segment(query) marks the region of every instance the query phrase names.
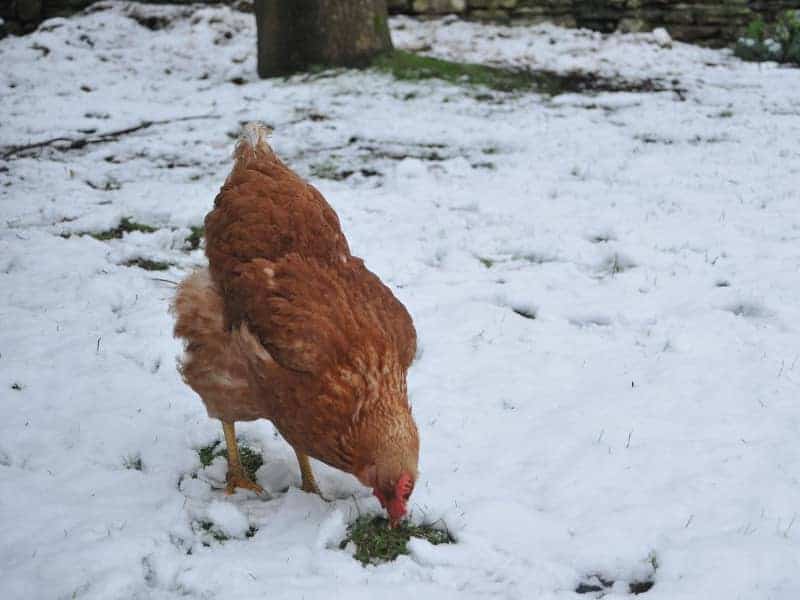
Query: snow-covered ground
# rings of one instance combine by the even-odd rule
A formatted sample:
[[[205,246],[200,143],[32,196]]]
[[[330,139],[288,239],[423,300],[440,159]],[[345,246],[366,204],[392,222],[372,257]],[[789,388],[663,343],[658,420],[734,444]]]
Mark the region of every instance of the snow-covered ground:
[[[582,598],[573,591],[595,574],[617,582],[605,598],[629,597],[629,581],[655,581],[643,599],[792,599],[800,598],[800,70],[741,63],[726,53],[673,44],[656,35],[607,36],[546,26],[507,29],[451,21],[391,21],[396,45],[461,60],[672,81],[684,92],[508,95],[433,81],[399,82],[375,72],[332,72],[274,81],[256,79],[253,17],[226,9],[148,8],[111,4],[81,17],[48,21],[34,35],[0,40],[0,146],[21,145],[58,137],[88,137],[141,124],[189,117],[69,151],[47,148],[7,157],[0,166],[0,596],[19,599],[304,598]],[[267,421],[239,425],[240,436],[266,458],[258,479],[275,493],[269,501],[240,492],[229,499],[217,487],[225,472],[218,461],[201,472],[197,450],[222,434],[173,368],[181,345],[171,337],[170,284],[204,261],[202,250],[187,250],[188,227],[200,224],[229,168],[231,147],[241,123],[253,118],[274,126],[274,149],[322,190],[341,217],[353,250],[395,290],[414,316],[422,347],[408,382],[422,441],[420,481],[413,498],[414,521],[443,521],[458,543],[435,547],[419,540],[397,562],[364,568],[338,546],[348,522],[379,505],[352,477],[316,464],[329,504],[285,484],[300,481],[293,454]],[[77,233],[113,228],[123,216],[159,229],[105,242]],[[136,257],[167,262],[170,270],[158,272],[123,265]],[[231,537],[223,543],[210,539],[201,522]]]

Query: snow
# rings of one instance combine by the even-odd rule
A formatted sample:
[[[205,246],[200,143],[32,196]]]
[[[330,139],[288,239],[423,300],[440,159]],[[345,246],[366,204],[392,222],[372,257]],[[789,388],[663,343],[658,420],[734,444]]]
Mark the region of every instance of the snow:
[[[240,538],[244,537],[249,528],[249,523],[245,514],[236,506],[232,503],[218,500],[214,500],[209,505],[207,509],[207,515],[214,528],[227,536]]]
[[[0,40],[0,143],[4,146],[97,134],[168,119],[110,142],[7,158],[0,167],[0,587],[7,598],[323,598],[334,592],[348,598],[578,598],[576,586],[603,578],[617,582],[605,598],[628,598],[628,582],[653,579],[647,599],[792,599],[800,597],[800,420],[799,414],[800,230],[800,70],[739,62],[728,52],[691,47],[654,34],[606,35],[545,25],[512,28],[442,20],[392,19],[395,45],[467,61],[676,82],[682,92],[508,95],[433,81],[397,82],[374,72],[338,71],[267,81],[256,79],[253,17],[227,8],[157,7],[108,3],[75,18],[47,20],[32,36]],[[409,374],[409,390],[422,441],[420,478],[412,500],[412,520],[444,523],[458,543],[441,547],[414,540],[408,555],[386,565],[363,567],[336,543],[358,514],[379,512],[376,500],[352,477],[315,462],[319,484],[330,503],[300,491],[295,455],[266,421],[237,425],[239,436],[265,457],[257,477],[271,494],[224,496],[224,460],[202,469],[197,451],[222,435],[173,367],[181,345],[172,337],[167,305],[175,282],[205,259],[185,244],[191,226],[200,224],[229,168],[233,141],[243,123],[255,118],[272,126],[274,150],[321,189],[339,214],[352,246],[409,307],[420,336],[420,353]],[[160,229],[104,242],[78,233],[114,227],[122,216]],[[134,257],[165,261],[169,270],[153,273],[123,264]],[[201,527],[208,520],[232,538],[218,542]],[[139,25],[158,16],[160,30]]]

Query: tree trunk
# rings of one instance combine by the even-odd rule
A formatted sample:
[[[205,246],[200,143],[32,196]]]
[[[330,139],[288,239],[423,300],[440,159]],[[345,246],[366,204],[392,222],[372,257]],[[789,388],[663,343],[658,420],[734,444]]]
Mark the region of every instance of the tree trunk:
[[[307,69],[311,66],[360,66],[366,64],[375,55],[393,49],[388,25],[386,0],[256,0],[255,5],[258,34],[258,73],[260,77],[280,76]]]

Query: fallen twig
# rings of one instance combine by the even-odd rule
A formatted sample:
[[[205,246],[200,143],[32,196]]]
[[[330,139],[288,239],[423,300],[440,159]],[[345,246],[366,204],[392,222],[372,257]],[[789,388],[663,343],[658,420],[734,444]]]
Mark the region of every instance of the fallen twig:
[[[81,138],[58,137],[34,143],[7,147],[3,152],[3,158],[7,159],[19,153],[53,145],[63,141],[68,145],[56,147],[61,151],[66,151],[80,149],[91,144],[103,143],[116,140],[120,136],[125,135],[154,126],[183,121],[206,119],[219,119],[220,115],[195,115],[172,119],[144,121],[137,125],[118,130],[111,131]]]

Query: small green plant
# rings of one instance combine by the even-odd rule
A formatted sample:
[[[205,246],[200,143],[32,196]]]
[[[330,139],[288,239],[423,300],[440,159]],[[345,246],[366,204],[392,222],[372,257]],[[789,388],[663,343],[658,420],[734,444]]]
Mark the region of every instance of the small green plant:
[[[96,232],[89,232],[88,235],[100,241],[107,241],[113,239],[121,239],[125,233],[135,232],[150,233],[156,232],[157,228],[144,224],[133,221],[130,217],[123,217],[120,222],[116,227],[104,231]]]
[[[200,461],[202,466],[205,467],[209,466],[217,456],[223,456],[225,455],[224,451],[216,451],[216,448],[221,444],[220,440],[217,440],[212,443],[197,450]]]
[[[201,531],[207,534],[216,541],[222,543],[229,540],[229,536],[214,526],[213,522],[205,520],[197,521],[196,523]],[[248,530],[245,534],[245,538],[252,538],[259,529],[254,526],[250,526]],[[209,542],[203,542],[203,546],[210,546]]]
[[[143,471],[143,465],[141,455],[136,454],[126,456],[123,460],[123,465],[125,469],[132,470]]]
[[[257,471],[263,464],[263,459],[260,453],[247,446],[239,444],[240,462],[251,480],[255,481]],[[197,450],[202,467],[208,467],[216,457],[223,457],[227,459],[227,449],[219,448],[221,441],[217,440],[212,443]]]
[[[400,523],[397,527],[390,530],[387,519],[380,517],[362,516],[349,526],[347,535],[340,545],[343,550],[351,541],[356,547],[354,557],[363,564],[375,564],[395,560],[400,554],[408,554],[407,545],[411,537],[422,538],[435,545],[455,542],[452,536],[445,530],[438,529],[428,525],[414,525],[407,522]]]
[[[779,17],[774,24],[767,25],[761,17],[750,23],[743,37],[738,40],[734,49],[735,55],[744,60],[751,61],[773,61],[800,65],[800,10],[788,10]]]
[[[190,250],[195,250],[199,248],[202,240],[204,236],[204,226],[200,225],[201,226],[191,226],[190,229],[191,232],[190,235],[186,237],[185,242]]]

